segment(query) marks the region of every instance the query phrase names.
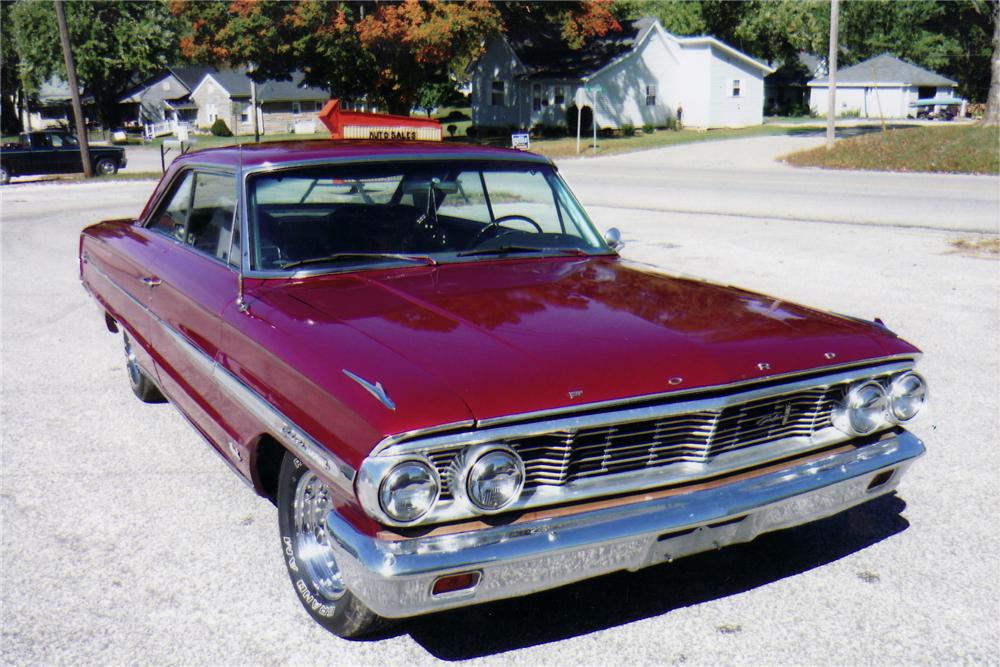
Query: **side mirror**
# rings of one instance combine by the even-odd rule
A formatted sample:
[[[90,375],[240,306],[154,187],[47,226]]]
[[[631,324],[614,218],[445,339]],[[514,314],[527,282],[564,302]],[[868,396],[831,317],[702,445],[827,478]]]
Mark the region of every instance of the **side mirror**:
[[[621,238],[621,233],[619,229],[612,227],[605,232],[604,239],[606,243],[613,251],[618,252],[625,245]]]

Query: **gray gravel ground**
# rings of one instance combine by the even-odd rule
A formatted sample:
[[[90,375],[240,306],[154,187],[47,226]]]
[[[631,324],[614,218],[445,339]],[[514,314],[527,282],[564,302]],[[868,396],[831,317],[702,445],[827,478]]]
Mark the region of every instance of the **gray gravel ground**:
[[[624,257],[671,272],[702,276],[840,312],[879,317],[926,351],[921,367],[932,385],[932,408],[914,429],[930,450],[903,481],[900,494],[806,527],[760,538],[752,543],[631,574],[619,574],[527,598],[403,622],[375,641],[346,642],[321,631],[299,607],[278,554],[275,509],[249,492],[171,407],[140,405],[128,390],[119,340],[105,332],[97,310],[77,283],[76,235],[85,223],[138,212],[152,183],[120,183],[12,186],[1,190],[2,324],[2,571],[0,581],[1,656],[5,664],[61,665],[416,664],[468,659],[485,664],[904,664],[999,663],[1000,557],[998,458],[1000,375],[1000,261],[951,251],[952,231],[613,208],[594,202],[590,212],[601,227],[619,225],[628,243]],[[905,209],[888,176],[870,175],[841,197],[869,196],[874,209]],[[947,178],[911,205],[915,217],[937,193],[947,199]],[[644,193],[625,188],[616,201],[634,204]],[[583,200],[604,195],[587,185],[580,188]],[[996,190],[996,179],[979,179],[980,186]],[[628,169],[608,161],[606,173]],[[587,174],[569,174],[578,186]]]

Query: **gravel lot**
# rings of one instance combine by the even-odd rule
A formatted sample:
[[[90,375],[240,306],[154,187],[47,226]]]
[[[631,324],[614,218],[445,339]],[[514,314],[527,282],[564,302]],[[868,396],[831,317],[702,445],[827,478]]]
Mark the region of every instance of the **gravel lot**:
[[[778,166],[705,165],[718,143],[707,149],[698,168],[661,151],[660,185],[648,172],[657,155],[566,163],[563,167],[599,225],[623,228],[626,258],[665,270],[743,286],[822,308],[869,317],[877,315],[926,352],[921,368],[932,386],[932,408],[914,429],[930,450],[903,481],[900,494],[815,524],[633,574],[614,575],[540,595],[404,622],[374,641],[347,642],[321,631],[299,607],[279,557],[275,509],[249,492],[171,407],[140,405],[129,392],[119,341],[110,335],[77,280],[76,247],[80,227],[100,219],[136,214],[154,184],[146,182],[9,186],[0,191],[2,259],[2,582],[2,659],[5,664],[418,664],[469,659],[482,664],[934,664],[964,662],[995,664],[1000,660],[1000,533],[999,529],[1000,261],[951,251],[954,226],[934,224],[927,206],[949,207],[964,196],[981,231],[997,231],[998,180],[930,177],[908,187],[892,175],[837,176],[823,195],[824,173],[797,181],[805,192],[817,192],[811,222],[786,218],[789,204],[761,183],[760,172],[773,171],[775,180],[801,178]],[[711,176],[689,178],[697,193],[678,204],[657,193],[683,190],[670,178],[686,169]],[[854,217],[853,201],[863,198],[873,218]],[[888,226],[899,211],[920,226]],[[743,197],[750,217],[724,210]]]

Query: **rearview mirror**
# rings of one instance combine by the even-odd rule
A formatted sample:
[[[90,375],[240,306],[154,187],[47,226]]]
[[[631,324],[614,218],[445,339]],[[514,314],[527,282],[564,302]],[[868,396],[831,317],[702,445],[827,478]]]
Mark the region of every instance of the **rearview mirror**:
[[[612,227],[605,232],[604,239],[607,245],[613,250],[617,252],[625,245],[621,238],[621,233],[618,228]]]
[[[403,184],[403,192],[406,194],[420,193],[421,192],[426,193],[432,186],[437,192],[445,194],[455,194],[460,190],[457,181],[444,181],[437,178],[428,180],[412,181],[408,181]]]

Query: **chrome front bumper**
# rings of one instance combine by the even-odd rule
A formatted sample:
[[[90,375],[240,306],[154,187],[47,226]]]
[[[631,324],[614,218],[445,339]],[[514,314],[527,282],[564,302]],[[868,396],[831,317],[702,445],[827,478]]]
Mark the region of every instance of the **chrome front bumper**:
[[[328,516],[328,524],[336,540],[337,557],[345,583],[369,608],[384,617],[404,617],[533,593],[620,570],[630,571],[728,545],[751,541],[760,534],[818,520],[893,491],[910,463],[925,452],[922,442],[906,431],[856,450],[798,464],[757,477],[659,499],[572,515],[461,533],[389,542],[362,535],[333,511]],[[475,570],[482,574],[475,588],[436,596],[432,594],[433,584],[440,576]]]

